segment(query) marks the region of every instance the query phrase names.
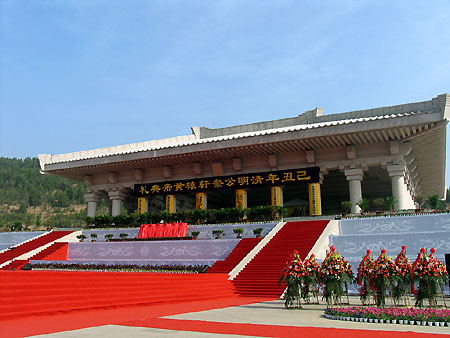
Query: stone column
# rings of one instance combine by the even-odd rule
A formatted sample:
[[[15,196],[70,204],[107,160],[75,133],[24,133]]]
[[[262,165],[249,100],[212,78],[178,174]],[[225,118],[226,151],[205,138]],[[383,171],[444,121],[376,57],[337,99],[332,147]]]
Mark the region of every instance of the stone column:
[[[127,195],[125,190],[121,189],[116,189],[118,190],[113,190],[108,192],[108,194],[112,202],[112,210],[111,212],[112,216],[116,216],[120,214],[122,208],[122,204],[126,196]]]
[[[362,193],[361,184],[363,177],[363,170],[359,168],[354,169],[349,169],[345,170],[345,174],[347,179],[349,183],[349,187],[350,201],[352,202],[351,213],[361,213],[361,208],[356,204],[361,201],[362,197]]]
[[[87,203],[87,216],[90,217],[95,217],[96,215],[97,202],[100,200],[101,195],[97,192],[91,192],[93,193],[88,193],[84,194],[84,197]]]
[[[407,189],[404,179],[405,167],[400,164],[395,165],[387,165],[387,169],[392,182],[392,193],[397,202],[393,205],[395,210],[403,210],[408,209],[407,203],[406,199]]]

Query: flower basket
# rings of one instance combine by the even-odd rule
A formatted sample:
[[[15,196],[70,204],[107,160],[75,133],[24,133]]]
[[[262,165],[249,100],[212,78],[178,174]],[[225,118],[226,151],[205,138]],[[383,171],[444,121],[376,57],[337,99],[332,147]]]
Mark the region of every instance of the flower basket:
[[[319,272],[319,281],[323,288],[323,298],[326,299],[328,307],[333,307],[334,304],[339,304],[346,288],[346,285],[352,281],[353,277],[351,267],[347,261],[336,251],[334,246],[332,246],[329,253],[323,262]]]
[[[372,283],[375,287],[375,291],[376,303],[378,307],[384,307],[387,292],[391,289],[396,271],[396,267],[394,261],[386,256],[386,250],[383,249],[375,264],[374,270],[372,276]]]
[[[423,307],[423,301],[428,298],[429,307],[436,308],[437,306],[437,301],[436,297],[440,290],[442,294],[444,284],[448,282],[448,273],[444,265],[437,259],[433,256],[435,252],[434,247],[430,251],[430,255],[426,255],[426,249],[422,248],[418,254],[417,258],[412,267],[411,274],[411,291],[416,295],[416,306]],[[418,282],[419,288],[415,290],[414,285],[414,281]]]

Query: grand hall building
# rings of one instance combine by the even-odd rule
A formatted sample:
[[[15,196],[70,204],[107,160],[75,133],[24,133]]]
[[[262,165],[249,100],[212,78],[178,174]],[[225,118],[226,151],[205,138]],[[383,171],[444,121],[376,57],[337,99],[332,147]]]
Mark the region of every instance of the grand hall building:
[[[105,197],[113,216],[122,212],[167,210],[173,212],[196,208],[251,207],[262,205],[287,206],[290,216],[331,214],[341,212],[341,201],[352,201],[352,212],[361,212],[357,203],[363,198],[370,200],[394,196],[396,200],[395,209],[415,209],[415,196],[437,195],[443,199],[445,191],[446,126],[450,116],[450,95],[443,94],[427,101],[334,114],[323,115],[321,108],[316,108],[294,117],[222,128],[192,127],[189,135],[56,155],[40,154],[39,159],[42,173],[84,181],[87,191],[85,196],[89,216],[95,216],[98,202]]]

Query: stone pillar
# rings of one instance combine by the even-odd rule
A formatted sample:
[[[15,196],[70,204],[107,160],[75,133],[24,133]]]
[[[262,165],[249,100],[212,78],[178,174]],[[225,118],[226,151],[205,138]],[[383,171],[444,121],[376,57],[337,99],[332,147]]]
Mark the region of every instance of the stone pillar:
[[[121,189],[117,189],[119,190],[113,190],[108,192],[108,194],[112,202],[112,209],[111,214],[112,216],[116,216],[120,214],[122,208],[122,204],[126,196],[126,191]]]
[[[408,209],[407,201],[406,196],[407,192],[407,188],[404,179],[405,167],[400,164],[395,165],[387,165],[387,169],[392,182],[392,194],[397,202],[393,205],[395,210],[403,210]]]
[[[236,203],[236,207],[239,208],[243,208],[243,209],[247,208],[247,190],[245,189],[236,189],[235,193]]]
[[[93,193],[88,193],[84,194],[84,197],[87,203],[87,216],[90,217],[95,217],[96,215],[97,202],[100,200],[100,194],[97,192],[91,192]]]
[[[363,170],[359,168],[354,169],[349,169],[345,170],[345,174],[347,179],[349,183],[349,189],[350,201],[352,202],[351,213],[361,213],[361,208],[356,204],[361,201],[362,197],[362,193],[361,184],[363,177]]]

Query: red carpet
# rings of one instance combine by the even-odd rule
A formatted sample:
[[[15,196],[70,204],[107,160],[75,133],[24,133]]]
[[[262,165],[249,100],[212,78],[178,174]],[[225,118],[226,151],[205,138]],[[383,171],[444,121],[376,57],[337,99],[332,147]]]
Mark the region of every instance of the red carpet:
[[[285,289],[284,284],[276,285],[279,279],[286,262],[293,250],[297,250],[303,259],[309,252],[328,223],[328,221],[304,221],[300,222],[288,222],[283,227],[270,241],[239,274],[232,282],[239,295],[247,297],[279,297]]]
[[[442,337],[442,335],[405,332],[339,329],[328,328],[299,327],[270,325],[225,323],[187,320],[164,319],[159,317],[223,308],[265,301],[269,299],[261,299],[253,298],[230,298],[161,305],[94,311],[73,312],[65,314],[46,316],[36,316],[13,320],[0,320],[0,337],[15,338],[41,334],[45,334],[110,324],[139,327],[148,327],[164,329],[227,334],[235,334],[266,337],[294,337],[315,338],[325,336],[336,338],[349,338],[362,337],[366,338],[411,337]]]
[[[71,233],[73,231],[53,231],[42,236],[38,238],[32,240],[12,249],[10,249],[0,254],[0,264],[4,263],[10,260],[20,256],[28,252],[36,249],[46,244],[54,241]],[[8,264],[1,269],[8,270],[13,267]]]
[[[231,282],[227,280],[228,274],[179,274],[99,272],[27,271],[0,271],[0,300],[0,319],[9,319],[35,315],[45,315],[85,310],[140,306],[167,303],[187,302],[201,300],[236,297],[233,291]]]
[[[201,301],[187,302],[139,307],[111,309],[112,310],[95,310],[76,312],[46,316],[35,316],[10,320],[0,320],[0,337],[6,337],[11,338],[42,334],[53,333],[63,331],[80,329],[90,327],[112,324],[120,325],[124,322],[143,321],[163,316],[175,315],[185,313],[209,310],[254,303],[257,302],[267,301],[269,299],[243,298],[223,298],[219,299]]]
[[[153,319],[128,322],[123,323],[121,325],[130,326],[156,328],[173,330],[222,334],[226,334],[243,335],[261,337],[271,337],[294,338],[300,337],[305,338],[329,337],[338,338],[352,338],[356,337],[373,338],[410,337],[438,337],[442,338],[442,334],[433,334],[409,332],[348,329],[303,327],[241,323],[230,323],[172,319],[160,318],[151,318]]]
[[[225,260],[216,261],[207,271],[207,273],[228,273],[255,247],[263,238],[245,238],[241,239],[237,245]]]

